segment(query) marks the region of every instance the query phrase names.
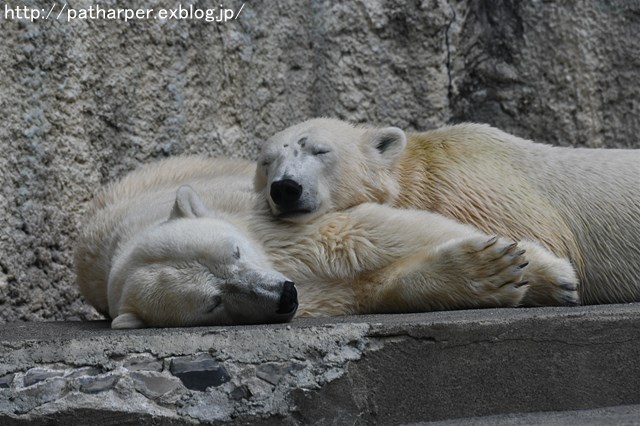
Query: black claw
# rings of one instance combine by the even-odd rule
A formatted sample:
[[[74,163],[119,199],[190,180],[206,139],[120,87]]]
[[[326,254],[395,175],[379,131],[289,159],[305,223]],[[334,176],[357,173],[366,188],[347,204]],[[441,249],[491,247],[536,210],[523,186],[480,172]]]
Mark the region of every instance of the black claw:
[[[518,257],[523,255],[527,252],[525,251],[527,250],[523,249],[519,251],[513,256]]]
[[[486,241],[485,246],[485,247],[489,247],[497,242],[498,238],[497,236],[493,236],[488,240]]]
[[[522,269],[526,267],[527,265],[528,267],[529,262],[527,261],[525,262],[520,265],[519,266],[520,269]]]
[[[515,284],[515,287],[518,288],[529,284],[529,282],[527,281],[522,281],[520,282]]]
[[[510,244],[503,249],[503,253],[507,253],[511,250],[516,247],[518,243],[516,242]]]

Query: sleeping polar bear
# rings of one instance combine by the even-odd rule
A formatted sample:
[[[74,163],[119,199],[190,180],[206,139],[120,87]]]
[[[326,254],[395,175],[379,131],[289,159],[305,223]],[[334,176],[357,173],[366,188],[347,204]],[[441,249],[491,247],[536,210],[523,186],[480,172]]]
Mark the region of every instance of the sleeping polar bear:
[[[95,199],[78,239],[75,256],[78,283],[84,297],[100,312],[112,318],[112,328],[238,324],[287,321],[295,315],[326,316],[380,312],[405,312],[482,307],[518,306],[524,304],[577,304],[577,278],[570,264],[532,242],[523,241],[518,244],[480,232],[474,228],[436,214],[365,203],[347,211],[326,214],[306,223],[288,224],[273,219],[262,196],[253,190],[254,162],[183,157],[170,159],[149,165],[104,188]],[[529,297],[528,290],[532,285],[547,290],[543,296]]]
[[[274,216],[296,222],[306,221],[330,211],[341,211],[366,202],[382,203],[397,207],[433,211],[474,226],[486,233],[502,235],[515,240],[526,239],[538,242],[558,256],[570,260],[579,274],[581,303],[606,303],[640,301],[640,150],[586,149],[552,147],[521,139],[485,125],[465,124],[446,127],[426,133],[405,135],[398,127],[376,128],[357,127],[335,119],[314,119],[291,127],[271,137],[263,147],[255,181],[256,189],[264,193]]]

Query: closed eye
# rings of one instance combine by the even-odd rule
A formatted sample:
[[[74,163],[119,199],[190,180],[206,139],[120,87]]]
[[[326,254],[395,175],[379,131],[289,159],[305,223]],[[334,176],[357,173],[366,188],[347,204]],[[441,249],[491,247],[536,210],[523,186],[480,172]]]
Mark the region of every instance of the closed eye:
[[[312,154],[316,156],[319,155],[323,155],[329,153],[330,151],[329,149],[321,147],[317,147],[312,150]]]

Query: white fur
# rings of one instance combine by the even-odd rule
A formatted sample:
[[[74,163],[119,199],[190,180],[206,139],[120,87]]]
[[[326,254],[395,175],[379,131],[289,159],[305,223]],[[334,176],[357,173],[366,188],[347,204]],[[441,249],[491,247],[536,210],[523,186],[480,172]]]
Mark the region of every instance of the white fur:
[[[553,147],[521,139],[485,125],[467,124],[446,127],[426,133],[407,135],[395,128],[367,128],[332,119],[313,119],[288,128],[269,139],[263,147],[255,180],[256,189],[264,194],[274,215],[293,222],[301,222],[328,212],[345,210],[366,202],[375,202],[399,207],[433,211],[472,225],[487,233],[493,233],[517,240],[527,239],[537,241],[555,254],[576,265],[581,281],[581,300],[586,303],[599,303],[640,301],[640,150],[584,149]],[[270,199],[269,189],[285,172],[303,188],[308,197],[300,200],[297,214],[288,214]],[[305,136],[307,148],[319,143],[331,154],[316,157],[308,152],[295,153],[295,141]],[[548,290],[532,288],[526,301],[543,303],[540,296]],[[387,150],[378,149],[381,134],[386,134]]]
[[[81,292],[99,311],[113,318],[113,328],[251,323],[289,320],[290,315],[275,314],[285,281],[295,281],[299,296],[298,315],[339,315],[376,312],[396,312],[520,305],[531,283],[548,281],[551,303],[577,303],[576,280],[572,267],[533,243],[512,244],[436,214],[366,203],[345,211],[325,214],[302,223],[289,223],[273,220],[263,197],[252,189],[255,165],[247,162],[186,157],[170,159],[144,167],[104,189],[97,197],[79,238],[76,253],[76,266]],[[524,245],[530,262],[539,264],[537,273],[529,274],[530,266],[525,267]]]

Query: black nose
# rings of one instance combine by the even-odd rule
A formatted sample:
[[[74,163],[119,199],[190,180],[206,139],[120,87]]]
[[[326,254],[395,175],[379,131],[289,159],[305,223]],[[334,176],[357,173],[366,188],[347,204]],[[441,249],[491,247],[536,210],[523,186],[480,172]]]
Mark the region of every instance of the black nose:
[[[283,290],[280,299],[277,314],[285,314],[290,315],[296,312],[298,306],[297,291],[293,282],[289,281],[286,281],[283,286]]]
[[[290,206],[300,199],[303,189],[303,187],[293,180],[289,179],[284,179],[279,181],[273,182],[271,186],[270,195],[275,204],[282,206]]]

